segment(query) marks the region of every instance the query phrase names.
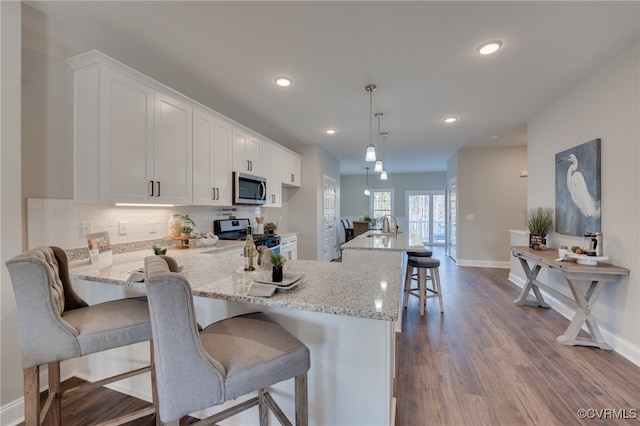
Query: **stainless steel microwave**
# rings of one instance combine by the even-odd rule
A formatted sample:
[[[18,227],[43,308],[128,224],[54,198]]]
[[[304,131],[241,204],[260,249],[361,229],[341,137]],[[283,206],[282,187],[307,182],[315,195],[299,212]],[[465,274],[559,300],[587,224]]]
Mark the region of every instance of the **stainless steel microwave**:
[[[247,174],[238,172],[233,172],[233,200],[234,204],[242,204],[257,205],[266,203],[266,178]]]

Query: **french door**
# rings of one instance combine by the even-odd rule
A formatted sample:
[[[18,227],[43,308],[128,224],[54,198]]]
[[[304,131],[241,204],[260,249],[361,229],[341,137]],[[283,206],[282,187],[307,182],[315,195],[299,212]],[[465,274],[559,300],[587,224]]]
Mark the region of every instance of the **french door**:
[[[446,221],[445,196],[444,191],[407,191],[405,196],[406,204],[406,210],[409,232],[413,231],[418,232],[425,245],[444,245],[446,238]]]

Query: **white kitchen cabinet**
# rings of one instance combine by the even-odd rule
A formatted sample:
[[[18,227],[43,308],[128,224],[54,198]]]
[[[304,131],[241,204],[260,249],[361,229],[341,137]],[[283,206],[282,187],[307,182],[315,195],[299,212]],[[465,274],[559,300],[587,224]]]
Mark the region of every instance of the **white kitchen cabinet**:
[[[152,203],[192,204],[191,176],[192,156],[192,109],[190,105],[153,87],[127,68],[122,72],[114,70],[125,66],[95,51],[67,60],[74,70],[74,198],[76,202],[102,204],[125,203]]]
[[[192,107],[187,104],[160,92],[156,92],[155,99],[155,110],[153,156],[153,174],[149,180],[156,187],[148,194],[153,202],[180,204],[192,204]]]
[[[282,255],[286,259],[293,260],[297,260],[297,234],[288,234],[281,237],[281,241],[280,250]]]
[[[221,118],[210,111],[200,108],[195,108],[193,118],[193,203],[197,205],[209,205],[230,206],[232,202],[232,172],[231,168],[232,158],[232,126],[230,122]]]
[[[267,180],[267,197],[265,207],[282,207],[282,187],[281,176],[282,154],[283,150],[277,145],[268,142],[264,142],[262,146],[263,150],[263,161],[262,163],[263,175]]]
[[[301,187],[301,160],[300,156],[289,151],[283,150],[282,163],[282,172],[281,177],[282,181],[282,185],[288,187]]]
[[[233,128],[233,167],[234,171],[258,176],[262,176],[262,141],[255,136],[238,128]]]

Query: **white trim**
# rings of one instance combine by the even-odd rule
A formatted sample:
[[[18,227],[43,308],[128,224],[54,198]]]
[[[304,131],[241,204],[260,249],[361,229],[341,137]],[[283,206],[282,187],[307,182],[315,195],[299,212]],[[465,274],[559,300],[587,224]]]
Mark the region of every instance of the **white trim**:
[[[466,267],[474,267],[491,268],[495,268],[510,269],[511,265],[510,262],[498,261],[488,261],[465,259],[458,259],[456,262],[457,266]]]

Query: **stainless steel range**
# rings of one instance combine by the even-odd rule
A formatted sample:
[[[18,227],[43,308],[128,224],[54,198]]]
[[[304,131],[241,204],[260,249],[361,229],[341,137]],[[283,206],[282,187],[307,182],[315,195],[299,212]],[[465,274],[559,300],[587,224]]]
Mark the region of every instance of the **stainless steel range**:
[[[250,219],[224,219],[222,220],[214,220],[214,232],[221,240],[246,240],[247,229],[250,225]],[[280,245],[281,239],[279,235],[273,234],[252,234],[255,243],[257,247],[262,246],[272,249],[273,253],[280,253]]]

